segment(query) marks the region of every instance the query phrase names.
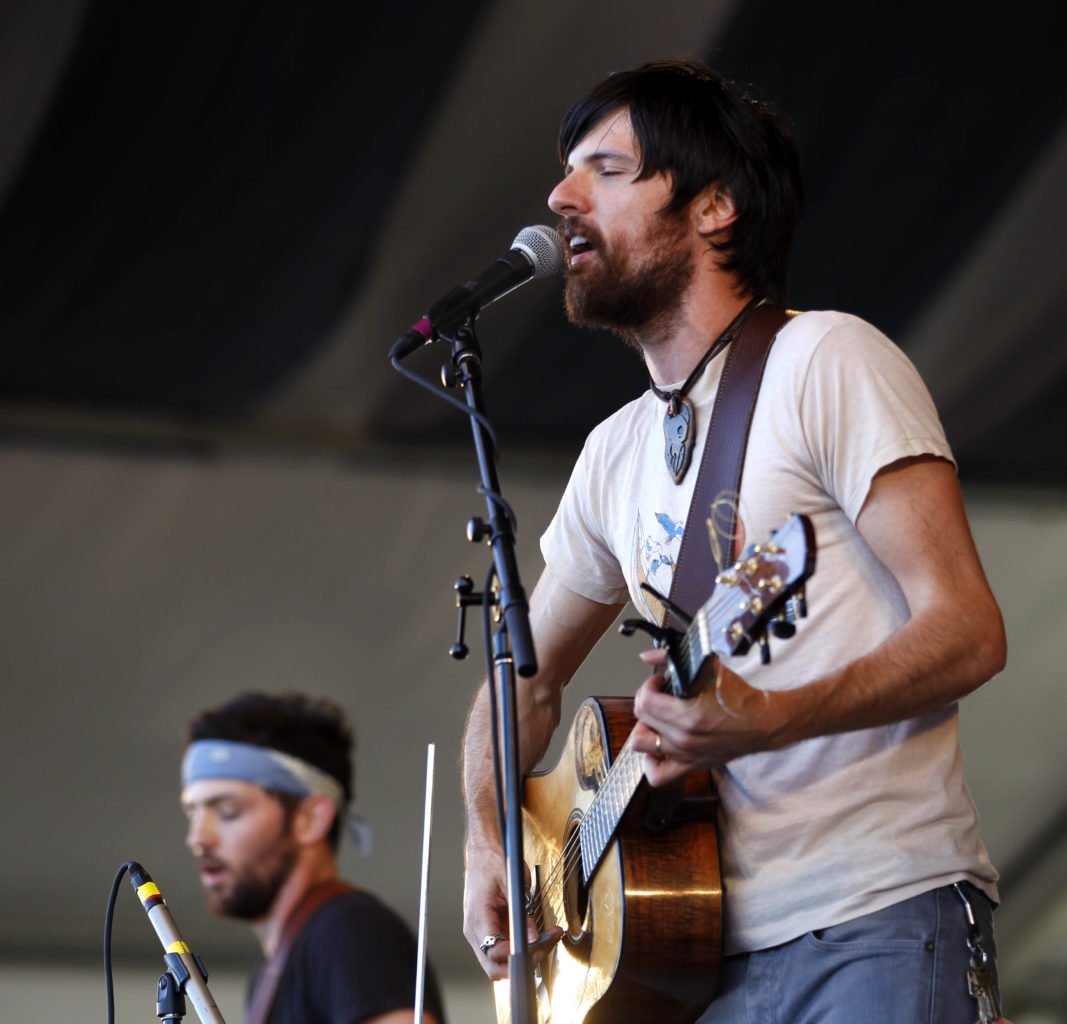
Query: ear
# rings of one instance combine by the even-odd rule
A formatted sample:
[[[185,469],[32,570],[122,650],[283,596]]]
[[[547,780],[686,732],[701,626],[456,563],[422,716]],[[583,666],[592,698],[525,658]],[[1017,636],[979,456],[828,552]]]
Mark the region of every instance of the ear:
[[[693,210],[698,232],[702,237],[709,238],[729,227],[738,218],[732,195],[728,189],[716,183],[708,186],[697,195],[693,201]]]
[[[310,845],[328,839],[328,835],[337,814],[334,804],[327,796],[320,794],[313,794],[304,798],[293,816],[292,833],[300,845]]]

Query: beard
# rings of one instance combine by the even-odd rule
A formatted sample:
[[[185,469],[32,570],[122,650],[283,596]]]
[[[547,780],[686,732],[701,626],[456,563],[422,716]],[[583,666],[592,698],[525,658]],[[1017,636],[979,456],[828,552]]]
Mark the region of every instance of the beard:
[[[609,329],[636,346],[638,336],[669,328],[680,314],[683,297],[696,272],[684,215],[660,215],[655,226],[639,244],[645,254],[642,259],[633,254],[634,245],[628,252],[610,252],[599,232],[583,227],[581,232],[596,248],[596,260],[589,265],[567,270],[565,301],[568,318],[577,325]]]
[[[297,847],[289,833],[287,823],[285,832],[270,845],[266,845],[261,855],[241,869],[230,869],[230,882],[217,887],[205,888],[205,898],[210,911],[221,916],[253,921],[261,919],[270,911],[281,888],[294,868],[297,858]]]

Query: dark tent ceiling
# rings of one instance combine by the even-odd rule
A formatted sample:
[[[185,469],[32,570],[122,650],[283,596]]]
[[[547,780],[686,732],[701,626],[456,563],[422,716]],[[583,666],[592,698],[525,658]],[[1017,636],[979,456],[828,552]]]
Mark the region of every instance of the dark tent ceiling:
[[[429,444],[466,437],[463,421],[392,373],[385,358],[391,342],[435,297],[501,253],[525,218],[549,219],[541,203],[555,173],[551,130],[569,99],[609,67],[586,61],[568,38],[511,40],[501,63],[526,69],[537,96],[504,73],[465,86],[468,47],[486,28],[493,5],[482,2],[364,4],[186,3],[179,8],[117,0],[54,2],[8,14],[8,49],[31,54],[5,71],[10,95],[48,95],[19,140],[10,128],[30,114],[8,99],[7,189],[0,212],[0,396],[6,427],[19,434],[62,434],[73,414],[83,436],[102,439],[120,422],[179,422],[185,432],[299,423],[304,434],[346,445],[368,442]],[[914,333],[1060,138],[1067,101],[1058,49],[1067,27],[1063,5],[790,3],[713,4],[694,24],[689,51],[750,82],[792,114],[801,141],[809,201],[792,268],[791,303],[798,308],[836,307],[860,313],[894,336],[931,377]],[[1065,450],[1031,441],[1065,434],[1064,299],[1054,287],[996,328],[1000,347],[991,357],[987,338],[970,338],[985,360],[968,375],[973,350],[966,335],[935,364],[931,385],[939,401],[961,371],[967,385],[941,406],[965,479],[1016,485],[1067,480]],[[514,312],[483,316],[486,392],[502,436],[517,447],[572,451],[593,422],[644,383],[636,359],[564,323],[555,288],[539,284]],[[453,137],[438,142],[431,190],[416,191],[424,215],[398,248],[425,271],[401,302],[370,291],[394,208],[414,187],[409,171],[461,98]],[[286,395],[334,346],[344,348],[350,375],[372,383],[286,416]],[[537,159],[537,185],[528,191],[485,152],[503,144]],[[392,333],[357,337],[342,327],[354,302],[377,305]],[[573,82],[547,117],[525,116],[542,108],[561,78]],[[1019,384],[1016,352],[1040,370]],[[451,233],[440,230],[442,208],[456,220]],[[1027,261],[1025,251],[999,254],[1007,262]]]

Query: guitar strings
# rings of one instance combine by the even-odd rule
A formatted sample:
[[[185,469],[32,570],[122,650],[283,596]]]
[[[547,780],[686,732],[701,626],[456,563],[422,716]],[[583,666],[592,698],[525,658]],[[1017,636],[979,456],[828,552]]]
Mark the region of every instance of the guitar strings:
[[[618,783],[628,770],[632,770],[639,754],[631,749],[629,737],[620,749],[615,761],[605,775],[585,816],[566,842],[561,855],[537,892],[531,896],[531,911],[535,913],[539,929],[543,931],[545,902],[548,898],[557,922],[566,920],[566,910],[563,895],[567,884],[582,867],[581,836],[584,830],[586,835],[598,828],[607,828],[607,835],[592,867],[596,866],[633,794],[636,789],[636,782],[622,806],[605,807],[609,800],[617,795]],[[612,810],[618,815],[614,823],[609,820]],[[637,769],[638,775],[643,777],[643,769]]]

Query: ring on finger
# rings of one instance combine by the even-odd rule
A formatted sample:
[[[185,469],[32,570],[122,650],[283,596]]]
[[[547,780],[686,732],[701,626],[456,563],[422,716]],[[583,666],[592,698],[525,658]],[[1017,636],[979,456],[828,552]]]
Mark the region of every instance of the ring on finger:
[[[495,933],[484,937],[480,945],[480,949],[483,954],[488,953],[489,949],[494,947],[507,937],[502,933]]]

